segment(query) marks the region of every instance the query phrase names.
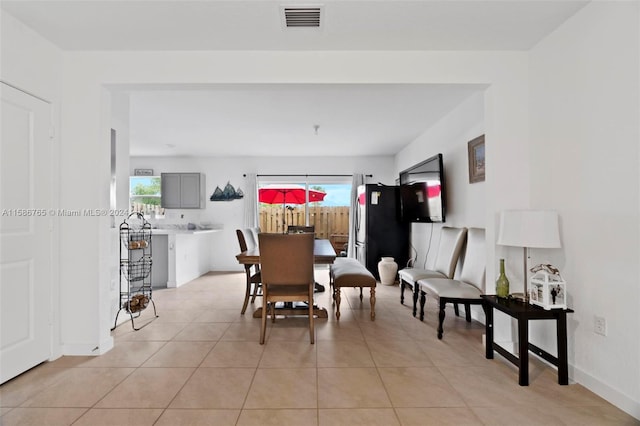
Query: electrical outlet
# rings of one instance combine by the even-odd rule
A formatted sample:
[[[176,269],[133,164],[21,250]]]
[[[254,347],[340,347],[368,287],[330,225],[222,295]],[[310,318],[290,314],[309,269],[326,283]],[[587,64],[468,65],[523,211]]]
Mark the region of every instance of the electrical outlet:
[[[597,316],[595,317],[594,326],[594,332],[603,336],[607,336],[606,318]]]

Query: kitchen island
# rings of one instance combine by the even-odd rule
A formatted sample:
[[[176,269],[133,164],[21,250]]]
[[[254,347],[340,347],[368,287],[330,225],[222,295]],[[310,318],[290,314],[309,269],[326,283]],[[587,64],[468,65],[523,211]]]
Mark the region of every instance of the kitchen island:
[[[153,249],[152,282],[154,288],[176,288],[196,278],[209,272],[212,268],[212,256],[215,234],[223,229],[219,228],[213,229],[201,229],[191,230],[180,227],[156,228],[152,230],[154,244]]]

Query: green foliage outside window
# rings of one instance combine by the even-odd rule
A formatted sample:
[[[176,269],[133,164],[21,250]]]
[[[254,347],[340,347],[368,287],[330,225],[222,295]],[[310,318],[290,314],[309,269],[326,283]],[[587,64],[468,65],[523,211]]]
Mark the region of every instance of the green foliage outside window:
[[[150,205],[160,205],[161,201],[159,196],[161,192],[161,178],[151,178],[149,179],[145,179],[145,182],[139,182],[135,184],[131,190],[131,195],[136,196],[135,199],[136,202],[145,204]],[[149,197],[138,197],[142,195],[149,195]]]

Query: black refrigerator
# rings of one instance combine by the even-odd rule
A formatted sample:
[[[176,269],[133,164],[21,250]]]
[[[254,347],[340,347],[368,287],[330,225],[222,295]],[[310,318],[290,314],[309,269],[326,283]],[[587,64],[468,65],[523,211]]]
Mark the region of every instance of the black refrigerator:
[[[401,222],[399,214],[400,210],[399,187],[374,184],[366,184],[358,187],[356,219],[356,257],[379,281],[379,275],[377,266],[382,257],[393,257],[399,269],[405,267],[409,257],[409,242],[410,224]]]

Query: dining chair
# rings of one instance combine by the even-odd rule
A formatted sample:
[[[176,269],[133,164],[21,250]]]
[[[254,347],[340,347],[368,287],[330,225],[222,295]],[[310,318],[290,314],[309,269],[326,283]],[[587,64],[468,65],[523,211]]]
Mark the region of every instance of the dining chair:
[[[261,273],[259,265],[244,265],[245,269],[246,283],[245,297],[241,313],[244,314],[248,305],[249,299],[253,292],[253,296],[251,301],[253,304],[258,293],[258,291],[261,286]],[[253,237],[249,236],[245,239],[245,233],[241,230],[237,228],[236,233],[238,240],[241,253],[251,248],[255,247],[255,243],[253,243]],[[252,242],[249,246],[247,243],[247,239]]]
[[[410,267],[402,269],[398,273],[400,280],[400,287],[401,293],[400,302],[404,305],[404,292],[406,287],[412,288],[413,302],[413,309],[412,313],[415,318],[417,313],[418,291],[417,281],[424,278],[448,278],[452,279],[454,276],[458,260],[462,251],[467,232],[466,228],[447,227],[445,226],[441,228],[441,236],[433,270]],[[455,305],[456,313],[459,308]]]
[[[259,227],[250,227],[252,228],[247,228],[243,231],[247,244],[248,249],[252,249],[258,246],[259,242],[258,241],[258,236],[261,231]],[[261,285],[257,285],[259,286],[254,286],[253,294],[251,299],[251,303],[254,303],[257,296],[260,289],[261,291]],[[260,272],[260,265],[254,265],[256,274]]]
[[[260,338],[260,344],[264,344],[266,331],[267,311],[270,307],[272,321],[275,322],[275,302],[291,302],[302,301],[308,304],[310,343],[314,344],[314,305],[313,301],[314,287],[314,235],[309,233],[297,234],[280,234],[260,233],[259,238],[261,274],[262,274],[263,305]]]

